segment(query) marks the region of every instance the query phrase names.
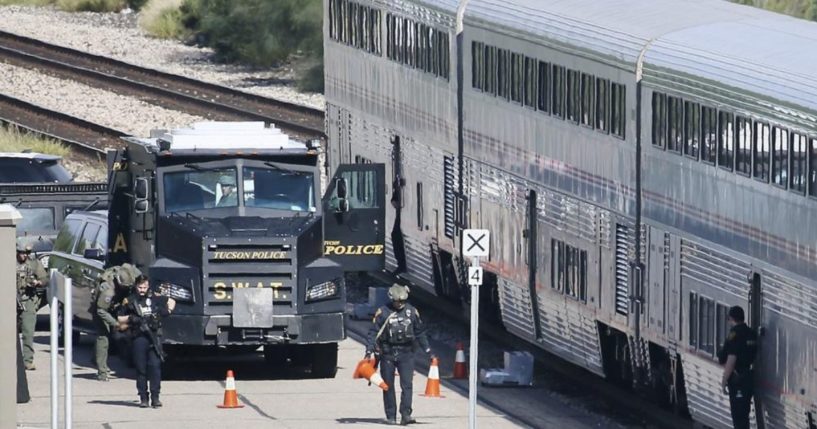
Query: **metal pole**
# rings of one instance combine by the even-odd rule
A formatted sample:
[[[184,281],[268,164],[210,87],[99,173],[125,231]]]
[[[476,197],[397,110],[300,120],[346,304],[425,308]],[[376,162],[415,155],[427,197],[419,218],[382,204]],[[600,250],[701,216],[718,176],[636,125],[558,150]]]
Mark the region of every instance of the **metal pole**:
[[[72,326],[72,280],[66,277],[64,285],[64,312],[63,316],[64,322],[64,375],[65,379],[64,394],[64,407],[65,429],[71,429],[72,425],[72,365],[73,361]]]
[[[478,349],[478,332],[479,286],[473,284],[470,289],[471,293],[471,314],[470,343],[469,388],[469,429],[476,429],[476,415],[477,383],[478,371],[477,367]],[[479,257],[473,257],[472,262],[472,266],[479,267]]]
[[[59,307],[57,281],[58,276],[56,269],[52,269],[49,284],[49,291],[50,301],[49,305],[50,315],[50,394],[51,416],[51,429],[57,429],[58,421],[58,334],[59,328],[58,321]]]

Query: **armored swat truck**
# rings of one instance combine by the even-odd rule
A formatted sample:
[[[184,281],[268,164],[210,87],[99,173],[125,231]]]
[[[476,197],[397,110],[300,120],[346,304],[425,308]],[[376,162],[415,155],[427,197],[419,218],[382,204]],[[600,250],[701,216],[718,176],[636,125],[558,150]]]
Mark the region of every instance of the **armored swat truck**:
[[[313,376],[333,376],[336,370],[337,342],[345,338],[343,315],[345,307],[344,271],[382,270],[384,260],[384,166],[380,164],[341,165],[327,185],[326,195],[322,200],[318,145],[294,141],[277,129],[260,123],[196,123],[189,128],[152,132],[151,138],[127,138],[127,147],[108,154],[110,207],[107,213],[107,248],[104,255],[90,255],[104,260],[104,267],[130,262],[149,274],[154,286],[177,301],[176,311],[164,324],[164,342],[171,349],[187,346],[264,346],[267,358],[282,361],[288,355],[312,366]],[[69,251],[52,253],[49,265],[75,277],[75,293],[81,297],[97,276],[87,267],[71,271],[79,259]],[[76,245],[80,245],[82,233],[76,231]],[[82,309],[84,304],[75,301],[73,308]]]

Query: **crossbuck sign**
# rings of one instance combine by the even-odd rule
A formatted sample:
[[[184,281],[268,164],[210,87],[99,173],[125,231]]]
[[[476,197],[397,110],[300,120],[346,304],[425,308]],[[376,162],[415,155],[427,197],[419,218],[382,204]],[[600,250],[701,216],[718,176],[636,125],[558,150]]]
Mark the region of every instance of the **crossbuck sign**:
[[[488,229],[466,229],[463,234],[462,249],[462,257],[485,257],[489,256],[489,250],[490,234]]]

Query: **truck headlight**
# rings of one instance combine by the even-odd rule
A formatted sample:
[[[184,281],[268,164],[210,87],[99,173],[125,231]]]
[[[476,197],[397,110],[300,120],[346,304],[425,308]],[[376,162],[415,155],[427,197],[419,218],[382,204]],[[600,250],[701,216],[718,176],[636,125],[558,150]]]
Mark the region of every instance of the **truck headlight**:
[[[329,298],[333,297],[337,295],[339,290],[337,285],[335,281],[329,281],[317,284],[311,286],[307,289],[305,301],[315,301]]]
[[[193,296],[192,292],[188,289],[182,286],[168,282],[164,282],[159,285],[158,289],[161,295],[166,296],[172,298],[177,301],[184,301],[193,302]]]

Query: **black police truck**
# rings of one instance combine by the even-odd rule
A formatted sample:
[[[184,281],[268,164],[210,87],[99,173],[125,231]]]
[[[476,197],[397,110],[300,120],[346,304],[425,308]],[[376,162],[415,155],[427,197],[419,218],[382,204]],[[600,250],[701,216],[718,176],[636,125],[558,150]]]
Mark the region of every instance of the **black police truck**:
[[[380,164],[341,165],[326,186],[325,197],[320,197],[321,181],[320,148],[315,144],[294,141],[274,127],[258,123],[203,122],[184,129],[153,131],[150,138],[126,138],[126,148],[108,154],[109,176],[106,248],[103,253],[81,249],[84,231],[65,231],[64,245],[50,255],[49,266],[75,277],[74,319],[88,317],[81,309],[91,303],[82,301],[92,282],[82,282],[79,277],[96,278],[91,264],[72,271],[82,257],[101,259],[103,268],[130,262],[149,274],[155,288],[178,301],[174,314],[163,323],[163,343],[178,351],[186,346],[264,346],[267,359],[284,363],[287,355],[301,364],[311,364],[313,376],[333,376],[336,370],[338,342],[345,338],[343,315],[345,308],[344,271],[379,271],[384,265],[384,166]]]

